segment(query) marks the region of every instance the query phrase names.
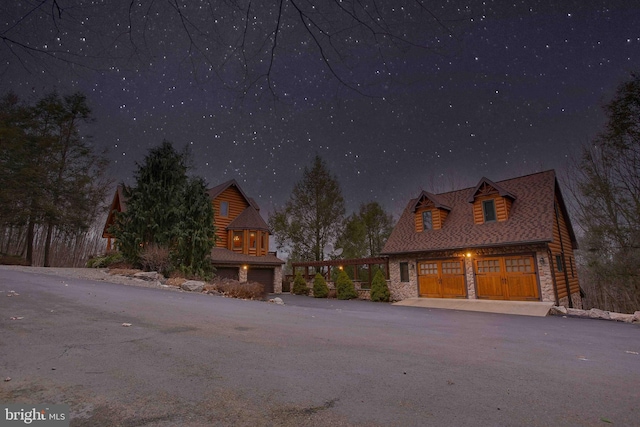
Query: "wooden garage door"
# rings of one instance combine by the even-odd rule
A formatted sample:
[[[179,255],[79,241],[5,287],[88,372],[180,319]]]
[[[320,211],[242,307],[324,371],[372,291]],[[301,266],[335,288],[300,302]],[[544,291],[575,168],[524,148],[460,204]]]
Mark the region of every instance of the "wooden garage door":
[[[459,260],[434,260],[418,262],[418,271],[419,293],[421,297],[440,298],[466,298],[466,290],[463,261]]]
[[[257,282],[263,284],[267,293],[274,293],[274,283],[273,285],[274,277],[274,269],[264,268],[249,268],[247,275],[247,280]]]
[[[505,257],[485,258],[475,260],[476,281],[478,298],[502,300],[539,300],[539,295],[537,278],[534,266],[534,260],[532,256],[509,256]]]

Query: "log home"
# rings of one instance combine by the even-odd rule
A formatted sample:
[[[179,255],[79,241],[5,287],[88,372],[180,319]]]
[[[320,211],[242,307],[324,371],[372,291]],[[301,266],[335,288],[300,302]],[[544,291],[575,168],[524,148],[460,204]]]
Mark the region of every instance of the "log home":
[[[212,249],[211,256],[212,263],[216,269],[216,276],[238,280],[242,282],[251,281],[262,283],[266,291],[272,293],[280,293],[282,289],[282,266],[285,262],[277,258],[276,254],[269,251],[269,231],[268,226],[260,214],[260,209],[256,202],[247,196],[235,180],[231,180],[212,188],[207,191],[214,209],[214,221],[217,228],[216,246]],[[114,220],[114,213],[126,210],[126,204],[121,185],[116,190],[102,236],[107,239],[107,251],[112,250],[113,246],[113,237],[108,231]]]
[[[412,297],[543,301],[581,309],[581,298],[574,253],[577,243],[554,171],[547,171],[498,182],[483,177],[475,187],[436,195],[424,191],[409,202],[383,249],[383,254],[389,257],[390,290],[394,301]]]

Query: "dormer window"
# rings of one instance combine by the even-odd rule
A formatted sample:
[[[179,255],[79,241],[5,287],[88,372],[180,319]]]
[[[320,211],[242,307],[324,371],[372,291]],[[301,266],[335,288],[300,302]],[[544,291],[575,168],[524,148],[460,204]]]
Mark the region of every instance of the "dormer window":
[[[441,229],[451,208],[443,203],[444,200],[440,197],[424,191],[417,198],[412,208],[415,216],[415,231],[419,233],[428,230],[437,230]]]
[[[484,200],[482,203],[482,206],[484,218],[484,222],[495,222],[497,218],[495,205],[495,201],[492,199],[488,200]]]
[[[516,200],[516,196],[501,186],[483,177],[475,188],[466,200],[473,205],[473,219],[475,224],[482,224],[490,222],[502,222],[508,220],[513,202]]]
[[[432,217],[432,210],[422,211],[422,216],[423,230],[430,230],[433,228]]]

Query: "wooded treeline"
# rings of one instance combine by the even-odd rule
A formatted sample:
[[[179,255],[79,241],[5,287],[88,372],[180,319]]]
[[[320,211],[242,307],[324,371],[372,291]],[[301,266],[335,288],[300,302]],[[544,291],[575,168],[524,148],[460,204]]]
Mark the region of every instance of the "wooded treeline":
[[[107,191],[111,184],[106,176],[107,160],[105,153],[99,153],[92,146],[83,128],[92,121],[91,112],[84,94],[78,93],[62,96],[52,91],[33,103],[22,102],[14,93],[6,94],[0,102],[0,235],[4,244],[0,249],[4,253],[23,257],[27,265],[34,265],[35,251],[42,252],[42,266],[52,266],[52,244],[76,247],[86,247],[87,232],[101,213]],[[71,258],[80,257],[74,253]]]
[[[569,183],[573,192],[577,214],[577,224],[582,228],[583,234],[581,241],[581,286],[585,294],[584,300],[587,309],[593,307],[616,312],[632,312],[640,310],[640,75],[632,74],[630,79],[619,86],[614,97],[604,108],[608,120],[604,129],[590,144],[584,147]]]

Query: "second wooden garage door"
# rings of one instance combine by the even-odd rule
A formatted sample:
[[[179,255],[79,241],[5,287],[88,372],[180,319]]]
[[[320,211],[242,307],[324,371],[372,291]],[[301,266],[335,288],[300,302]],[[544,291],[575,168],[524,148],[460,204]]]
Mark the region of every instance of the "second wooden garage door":
[[[418,262],[418,271],[419,293],[421,297],[438,298],[466,298],[466,288],[463,261],[459,260],[431,260]]]
[[[504,300],[539,300],[539,295],[537,277],[534,266],[534,258],[531,256],[505,256],[507,257],[483,258],[475,260],[475,267],[477,291],[478,298]]]
[[[247,280],[257,282],[263,284],[267,293],[274,293],[274,268],[249,268],[247,276]]]

